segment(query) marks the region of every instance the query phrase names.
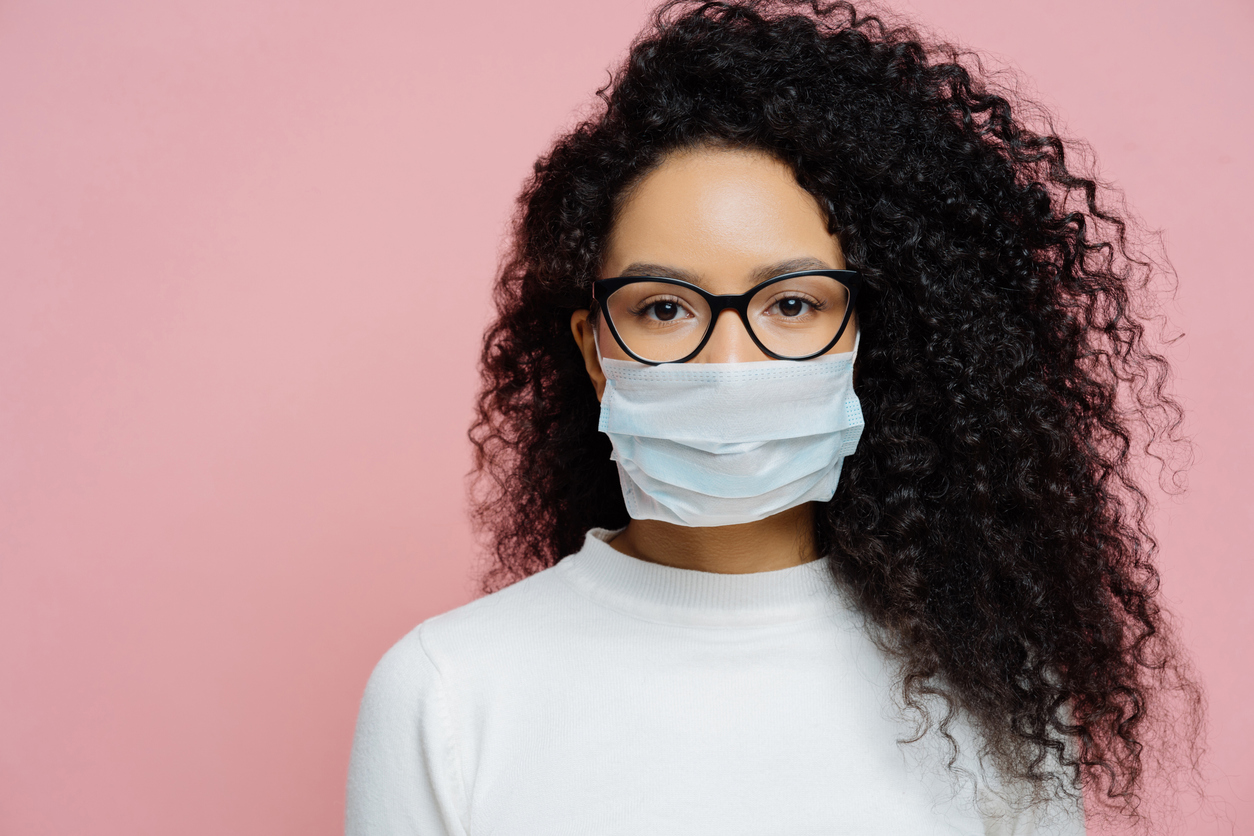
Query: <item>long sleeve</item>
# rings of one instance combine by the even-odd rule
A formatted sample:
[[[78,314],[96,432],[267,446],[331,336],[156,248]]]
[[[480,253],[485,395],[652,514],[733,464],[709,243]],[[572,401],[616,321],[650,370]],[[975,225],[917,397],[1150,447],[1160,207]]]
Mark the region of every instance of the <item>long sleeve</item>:
[[[412,631],[385,654],[372,672],[360,707],[352,749],[347,792],[346,836],[465,836],[467,830],[461,814],[466,808],[447,697],[438,670],[422,645],[421,626]]]

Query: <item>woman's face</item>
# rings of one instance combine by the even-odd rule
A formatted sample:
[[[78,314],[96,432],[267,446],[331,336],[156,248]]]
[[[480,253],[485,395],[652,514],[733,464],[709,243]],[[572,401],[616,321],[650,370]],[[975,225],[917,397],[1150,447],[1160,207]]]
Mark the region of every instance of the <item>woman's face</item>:
[[[635,274],[676,277],[696,283],[714,294],[740,294],[774,275],[809,269],[842,269],[846,266],[838,240],[828,232],[818,201],[798,185],[790,168],[769,155],[755,151],[705,148],[672,153],[631,191],[609,236],[601,278]],[[701,363],[772,361],[752,340],[735,310],[724,310],[705,346],[690,362]],[[586,311],[577,311],[572,318],[572,329],[584,355],[589,373],[600,398],[605,384]],[[607,329],[604,317],[598,317],[600,351],[608,358],[630,360]],[[857,323],[853,319],[829,354],[852,351]]]

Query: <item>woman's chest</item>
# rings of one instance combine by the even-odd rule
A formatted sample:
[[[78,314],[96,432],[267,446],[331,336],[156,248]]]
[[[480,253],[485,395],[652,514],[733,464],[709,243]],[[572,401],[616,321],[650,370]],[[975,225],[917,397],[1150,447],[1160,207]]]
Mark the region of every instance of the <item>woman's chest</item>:
[[[561,653],[517,661],[518,668],[503,670],[493,688],[453,705],[454,723],[462,747],[472,833],[511,836],[518,834],[720,834],[982,834],[980,821],[955,792],[951,775],[921,748],[898,743],[912,731],[889,699],[892,680],[874,650],[845,639],[771,636],[767,633],[683,644],[597,643],[595,654],[582,652],[577,642]]]

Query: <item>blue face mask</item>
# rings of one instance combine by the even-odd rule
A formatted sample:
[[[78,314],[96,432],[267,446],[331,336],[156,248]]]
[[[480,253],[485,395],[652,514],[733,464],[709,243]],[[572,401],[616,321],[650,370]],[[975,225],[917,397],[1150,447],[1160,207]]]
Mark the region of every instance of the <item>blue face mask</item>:
[[[653,519],[694,527],[729,525],[760,520],[809,501],[828,501],[834,494],[844,458],[854,452],[865,422],[852,385],[852,371],[858,340],[852,352],[802,361],[773,361],[718,364],[678,363],[654,365],[600,358],[607,380],[601,403],[599,429],[610,437],[628,512],[633,519]]]

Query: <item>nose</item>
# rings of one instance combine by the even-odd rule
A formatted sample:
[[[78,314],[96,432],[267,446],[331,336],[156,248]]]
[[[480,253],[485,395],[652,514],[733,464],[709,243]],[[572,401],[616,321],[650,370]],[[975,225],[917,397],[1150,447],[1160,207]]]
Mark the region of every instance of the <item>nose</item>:
[[[727,363],[768,361],[773,359],[759,348],[749,334],[743,321],[735,310],[727,309],[721,311],[709,339],[698,355],[689,362],[708,363]]]

